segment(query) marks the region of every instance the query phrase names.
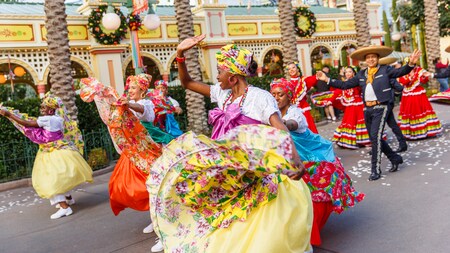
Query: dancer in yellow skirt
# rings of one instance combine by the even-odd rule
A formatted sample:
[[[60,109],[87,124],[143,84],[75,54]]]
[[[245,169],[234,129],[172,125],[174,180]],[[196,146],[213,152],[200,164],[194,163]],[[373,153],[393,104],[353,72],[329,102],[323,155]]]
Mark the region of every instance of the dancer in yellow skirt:
[[[33,168],[32,177],[32,184],[37,193],[40,197],[49,199],[52,205],[59,205],[59,210],[51,216],[51,219],[57,219],[62,217],[71,215],[73,212],[69,204],[74,202],[70,195],[70,191],[76,186],[85,182],[92,182],[92,170],[81,155],[83,151],[83,145],[82,137],[76,122],[69,119],[62,101],[58,98],[47,93],[42,102],[40,110],[41,116],[36,119],[25,114],[22,114],[10,108],[0,108],[0,114],[8,118],[14,125],[20,131],[32,141],[39,144],[39,150],[36,156]]]
[[[269,92],[248,85],[245,78],[257,72],[252,53],[245,49],[240,49],[235,45],[224,46],[216,55],[219,71],[218,84],[211,86],[192,80],[189,75],[184,60],[183,53],[204,39],[204,35],[186,39],[178,45],[177,58],[180,79],[183,87],[210,97],[213,102],[217,102],[219,107],[210,112],[209,118],[214,127],[211,138],[189,132],[175,139],[164,148],[162,156],[155,161],[150,170],[147,186],[150,193],[150,209],[156,233],[160,239],[159,243],[152,248],[153,252],[163,249],[167,252],[248,252],[268,253],[277,252],[296,252],[301,253],[311,250],[310,241],[312,222],[312,204],[309,190],[304,182],[299,178],[304,170],[291,138],[280,117],[276,102]]]

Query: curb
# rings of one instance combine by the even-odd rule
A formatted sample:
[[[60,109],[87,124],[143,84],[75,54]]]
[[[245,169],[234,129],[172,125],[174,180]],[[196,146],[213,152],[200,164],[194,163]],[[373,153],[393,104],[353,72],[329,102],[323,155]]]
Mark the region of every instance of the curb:
[[[0,192],[1,192],[18,188],[27,187],[28,187],[32,186],[32,182],[31,178],[24,178],[26,179],[21,179],[13,181],[2,183],[0,183]],[[115,161],[103,169],[101,169],[93,171],[93,177],[94,177],[109,173],[109,172],[113,171],[114,168],[116,164],[116,161]]]

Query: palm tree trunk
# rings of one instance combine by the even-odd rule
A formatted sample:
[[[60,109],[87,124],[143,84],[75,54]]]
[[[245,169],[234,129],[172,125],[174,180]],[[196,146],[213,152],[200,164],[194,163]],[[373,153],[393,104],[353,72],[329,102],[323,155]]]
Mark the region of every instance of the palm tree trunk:
[[[371,43],[371,38],[369,29],[368,18],[367,14],[368,14],[366,3],[368,1],[364,0],[353,0],[353,4],[354,8],[353,7],[354,15],[356,32],[357,40],[358,47],[362,47],[369,46]]]
[[[64,0],[46,0],[44,5],[46,17],[45,26],[47,31],[48,57],[49,55],[51,81],[52,85],[51,92],[55,95],[61,98],[68,112],[71,119],[76,120],[78,111],[75,102],[75,92],[72,87],[73,81],[71,74],[70,50],[66,17]]]
[[[204,96],[186,89],[186,101],[188,120],[188,129],[193,131],[196,133],[204,133],[208,128],[205,107]],[[179,40],[181,41],[187,38],[194,36],[193,17],[189,3],[189,0],[175,0],[174,4],[177,22]],[[198,49],[195,47],[185,53],[187,68],[192,79],[196,81],[202,81],[202,77],[199,60],[198,59]]]
[[[290,0],[280,0],[278,4],[280,25],[281,29],[281,35],[283,50],[283,62],[285,68],[288,63],[298,61],[297,46],[295,28],[293,12],[293,8]],[[289,73],[285,72],[286,78],[289,78]]]
[[[435,67],[433,61],[440,56],[440,37],[439,30],[440,32],[437,0],[424,0],[425,18],[425,36],[426,50],[427,56],[428,70],[435,72]],[[439,83],[435,80],[433,78],[431,83],[430,81],[430,85],[432,89],[436,89],[436,92],[439,88]]]

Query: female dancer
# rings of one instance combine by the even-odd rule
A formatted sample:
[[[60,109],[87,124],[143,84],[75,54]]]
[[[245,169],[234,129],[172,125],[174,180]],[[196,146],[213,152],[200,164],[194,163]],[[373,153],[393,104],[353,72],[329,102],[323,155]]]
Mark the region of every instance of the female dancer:
[[[308,185],[311,191],[312,199],[313,203],[314,217],[311,238],[311,244],[317,246],[321,245],[320,231],[323,227],[328,219],[332,211],[340,214],[346,209],[363,200],[365,195],[363,193],[359,193],[353,188],[351,179],[346,173],[339,159],[334,153],[331,142],[322,138],[320,135],[312,133],[307,127],[306,120],[301,110],[291,103],[292,94],[294,89],[288,81],[282,78],[271,83],[271,92],[277,101],[284,122],[290,132],[300,156],[308,171],[303,175],[303,179]]]
[[[116,91],[111,88],[100,83],[93,78],[85,78],[81,80],[82,87],[80,94],[81,98],[86,102],[90,102],[95,101],[101,117],[103,121],[107,126],[118,153],[121,154],[112,174],[109,182],[110,204],[113,212],[116,216],[123,210],[128,207],[140,211],[149,211],[149,198],[145,183],[150,166],[156,158],[160,156],[161,152],[161,146],[153,141],[141,122],[152,122],[154,118],[154,110],[152,101],[144,99],[152,76],[144,74],[140,75],[128,77],[126,83],[126,89],[128,96],[119,97]],[[151,232],[152,228],[151,224],[143,230],[145,232]]]
[[[361,89],[359,86],[354,88],[346,90],[343,90],[342,97],[342,103],[345,107],[344,115],[340,126],[334,131],[333,142],[342,147],[352,149],[356,149],[360,146],[370,145],[370,141],[364,118],[364,111],[363,113],[364,106],[361,94]],[[345,74],[346,80],[353,78],[356,74],[356,70],[352,67],[347,67],[345,70]]]
[[[442,132],[442,126],[433,109],[426,95],[426,91],[420,84],[428,83],[428,77],[422,75],[427,71],[417,66],[409,74],[398,79],[400,84],[404,86],[402,94],[402,100],[400,106],[398,119],[401,130],[406,139],[413,140],[421,139],[435,136]]]
[[[51,205],[59,205],[59,210],[50,216],[51,219],[57,219],[62,217],[71,215],[73,211],[69,205],[74,203],[70,193],[73,188],[85,182],[92,182],[92,170],[82,156],[84,143],[76,122],[69,118],[62,102],[59,98],[47,93],[42,102],[40,110],[41,115],[37,119],[21,113],[10,108],[0,108],[0,115],[7,117],[13,123],[15,127],[33,142],[39,144],[39,150],[36,156],[32,173],[32,181],[33,187],[39,196],[50,200]]]
[[[163,110],[164,114],[161,120],[156,121],[160,124],[159,127],[172,136],[176,138],[184,133],[181,131],[177,121],[175,120],[174,113],[181,114],[183,111],[178,102],[174,99],[168,96],[168,85],[166,81],[162,80],[159,80],[154,82],[155,88],[155,92],[159,92],[159,96],[153,96],[152,100],[155,104],[155,97],[158,97],[163,103],[168,105],[173,108],[169,110]],[[156,115],[162,115],[159,112],[155,111]]]
[[[308,128],[314,133],[318,133],[314,120],[310,112],[311,108],[307,101],[307,93],[311,88],[317,84],[317,77],[315,76],[304,77],[300,76],[300,68],[297,63],[291,62],[287,66],[290,77],[290,81],[295,89],[294,94],[292,99],[292,103],[296,105],[303,110],[303,112],[307,120],[308,124]]]
[[[249,85],[246,81],[246,77],[255,74],[257,66],[251,52],[231,44],[223,47],[216,55],[218,66],[218,84],[211,86],[192,80],[188,73],[183,55],[185,51],[191,48],[204,39],[204,34],[182,41],[177,47],[177,59],[180,79],[183,87],[207,96],[218,103],[218,107],[209,113],[209,122],[213,125],[212,140],[202,135],[198,136],[189,132],[175,140],[165,147],[163,154],[151,168],[152,173],[147,182],[150,194],[152,219],[155,225],[155,230],[160,239],[160,244],[168,253],[177,250],[207,252],[303,252],[310,249],[309,241],[312,217],[310,194],[303,181],[296,181],[301,175],[303,168],[289,134],[278,129],[287,130],[280,118],[275,100],[268,92]],[[273,125],[269,127],[261,124]]]

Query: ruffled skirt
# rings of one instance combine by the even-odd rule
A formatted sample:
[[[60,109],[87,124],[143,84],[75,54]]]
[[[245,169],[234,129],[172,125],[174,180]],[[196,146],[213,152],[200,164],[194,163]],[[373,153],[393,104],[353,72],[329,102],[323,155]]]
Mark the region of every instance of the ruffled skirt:
[[[126,208],[131,208],[138,211],[149,211],[149,195],[145,183],[146,179],[148,175],[134,165],[134,163],[130,161],[126,155],[122,154],[119,159],[110,178],[109,186],[110,202],[111,209],[115,215],[117,215]]]
[[[285,169],[294,169],[291,164],[292,154],[292,145],[288,133],[270,127],[259,125],[244,125],[232,129],[219,140],[212,140],[203,135],[197,136],[191,132],[186,133],[173,141],[164,148],[163,155],[153,164],[147,181],[151,202],[150,209],[155,231],[165,247],[165,252],[303,252],[310,249],[310,237],[312,225],[312,206],[310,192],[303,180],[293,181],[280,172]]]
[[[442,127],[440,122],[438,118],[426,96],[425,92],[419,90],[417,95],[403,95],[400,107],[398,119],[401,130],[406,139],[412,140],[421,139],[429,137],[433,137],[437,135],[442,132]]]
[[[370,140],[366,126],[364,118],[363,105],[355,105],[346,107],[342,121],[339,127],[334,131],[334,135],[332,141],[338,145],[342,147],[352,149],[356,149],[360,146],[365,146],[370,145]]]
[[[79,185],[85,182],[93,182],[92,175],[92,170],[91,168],[84,159],[79,152],[71,150],[61,149],[63,150],[54,150],[51,152],[38,151],[34,163],[32,174],[32,185],[39,196],[47,199],[59,194],[64,194]]]

